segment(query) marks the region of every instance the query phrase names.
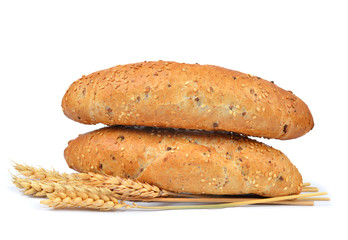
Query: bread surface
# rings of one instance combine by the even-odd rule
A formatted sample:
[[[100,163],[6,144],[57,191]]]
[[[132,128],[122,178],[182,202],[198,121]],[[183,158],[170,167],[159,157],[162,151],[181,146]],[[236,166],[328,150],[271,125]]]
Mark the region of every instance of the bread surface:
[[[291,139],[299,137],[311,130],[314,125],[312,116],[306,104],[292,93],[277,86],[273,83],[251,75],[211,65],[188,64],[172,62],[158,61],[121,65],[87,75],[76,81],[70,86],[62,100],[62,107],[66,116],[78,122],[86,124],[127,125],[165,127],[189,129],[216,130],[229,131],[253,136],[280,139]]]
[[[84,134],[69,142],[64,154],[69,167],[80,172],[96,172],[134,179],[156,185],[169,191],[199,194],[229,194],[233,195],[246,194],[255,194],[263,196],[278,196],[301,193],[302,178],[298,170],[283,153],[262,143],[234,134],[212,132],[166,129],[123,127],[108,127]]]

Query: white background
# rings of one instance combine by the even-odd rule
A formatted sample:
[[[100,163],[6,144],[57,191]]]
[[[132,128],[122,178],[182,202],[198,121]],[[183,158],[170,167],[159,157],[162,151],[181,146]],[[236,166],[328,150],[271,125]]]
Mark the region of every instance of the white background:
[[[1,148],[0,152],[1,188],[1,238],[8,234],[13,239],[55,238],[68,239],[75,237],[88,239],[105,238],[125,239],[140,238],[228,239],[235,238],[300,239],[317,237],[328,238],[334,234],[342,234],[340,238],[346,237],[344,220],[339,220],[339,214],[347,213],[347,160],[347,90],[345,86],[348,79],[347,70],[348,64],[347,7],[343,1],[151,1],[33,1],[0,1],[0,60]],[[129,211],[111,212],[51,210],[39,204],[40,199],[24,196],[10,182],[11,160],[36,166],[53,167],[59,171],[72,172],[65,163],[62,153],[68,141],[79,134],[101,127],[81,125],[68,119],[62,113],[60,103],[66,90],[72,82],[85,74],[121,64],[162,59],[190,63],[213,64],[255,75],[274,82],[280,87],[292,91],[309,105],[315,120],[315,127],[310,133],[298,139],[286,141],[274,140],[263,141],[284,152],[300,170],[305,182],[310,182],[322,191],[328,191],[332,201],[328,203],[318,203],[315,207],[254,206],[215,210],[149,211]]]

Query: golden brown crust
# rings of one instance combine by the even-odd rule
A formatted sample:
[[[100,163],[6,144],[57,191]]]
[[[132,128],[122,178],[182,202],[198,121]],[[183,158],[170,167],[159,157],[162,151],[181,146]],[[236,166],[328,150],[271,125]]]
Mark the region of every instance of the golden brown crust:
[[[292,139],[302,136],[313,128],[313,118],[306,104],[293,94],[278,87],[273,83],[254,76],[215,66],[159,61],[157,62],[147,62],[117,66],[90,74],[74,82],[67,91],[62,102],[62,107],[66,116],[76,121],[87,124],[102,123],[108,125],[131,125],[165,127],[192,129],[231,131],[253,136],[282,139]]]
[[[297,169],[283,153],[262,143],[238,135],[212,132],[146,128],[122,127],[108,127],[81,135],[69,143],[64,153],[68,166],[80,172],[94,171],[122,177],[127,177],[159,186],[161,188],[177,192],[185,192],[197,194],[257,194],[263,196],[278,196],[292,194],[297,194],[301,192],[302,178]]]

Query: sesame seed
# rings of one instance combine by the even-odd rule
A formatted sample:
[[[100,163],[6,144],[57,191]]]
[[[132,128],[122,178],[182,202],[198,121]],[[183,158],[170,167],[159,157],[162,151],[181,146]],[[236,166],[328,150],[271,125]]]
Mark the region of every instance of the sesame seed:
[[[202,103],[201,108],[203,108],[207,105],[203,104]]]
[[[205,179],[201,179],[201,182],[205,182],[206,180]]]
[[[269,177],[268,180],[269,181],[273,178],[271,177]]]
[[[212,178],[212,181],[216,181],[216,179],[214,178]]]
[[[154,98],[157,99],[158,97],[158,95],[154,95]]]
[[[229,114],[233,114],[232,110],[229,110]]]
[[[188,154],[184,155],[187,157],[190,155]]]
[[[193,91],[196,92],[199,90],[195,88],[194,87]]]
[[[256,109],[259,113],[260,109],[258,106]]]
[[[187,81],[186,80],[185,85],[188,85],[189,83],[189,81]]]
[[[284,190],[287,190],[288,187],[284,187],[283,191]]]
[[[211,112],[211,109],[208,109],[208,113]]]
[[[236,108],[239,109],[240,109],[240,105],[236,105]]]

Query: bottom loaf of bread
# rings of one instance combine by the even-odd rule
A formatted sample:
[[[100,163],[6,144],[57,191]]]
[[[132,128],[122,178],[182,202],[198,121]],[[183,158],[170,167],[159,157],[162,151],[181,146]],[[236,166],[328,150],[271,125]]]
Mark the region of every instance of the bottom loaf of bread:
[[[64,155],[69,167],[80,172],[92,172],[103,173],[136,180],[156,185],[163,189],[180,193],[227,195],[256,194],[262,196],[279,196],[301,193],[302,177],[297,169],[282,152],[264,144],[240,135],[225,133],[195,131],[171,129],[141,128],[118,126],[104,128],[80,135],[76,139],[69,141],[68,147],[64,150]]]

